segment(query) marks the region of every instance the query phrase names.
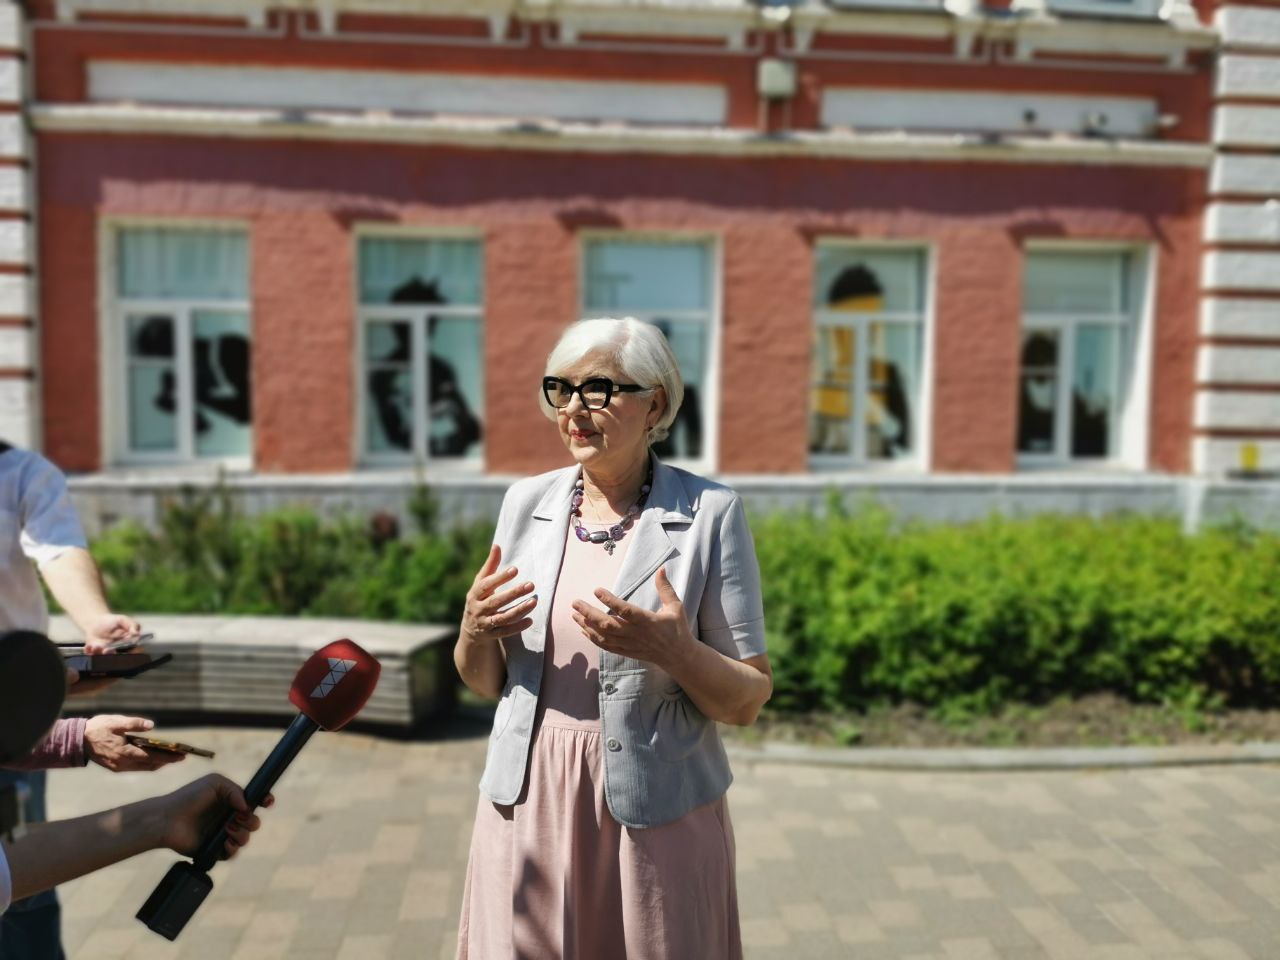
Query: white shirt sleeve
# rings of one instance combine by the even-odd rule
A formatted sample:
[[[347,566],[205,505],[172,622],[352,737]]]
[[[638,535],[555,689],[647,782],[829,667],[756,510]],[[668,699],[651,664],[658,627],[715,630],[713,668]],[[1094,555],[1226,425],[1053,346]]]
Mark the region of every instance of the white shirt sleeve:
[[[70,547],[86,548],[86,541],[78,515],[70,499],[65,477],[59,469],[42,457],[34,455],[23,471],[20,483],[20,505],[22,530],[20,540],[23,553],[38,566],[55,559]]]
[[[4,913],[10,904],[12,891],[11,877],[6,856],[2,845],[0,845],[0,914]]]

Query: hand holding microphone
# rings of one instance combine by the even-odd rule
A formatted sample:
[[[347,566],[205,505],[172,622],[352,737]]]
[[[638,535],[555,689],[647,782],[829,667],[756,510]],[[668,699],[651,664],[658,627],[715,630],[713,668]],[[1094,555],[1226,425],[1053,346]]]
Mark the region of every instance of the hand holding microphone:
[[[263,803],[271,788],[317,729],[340,730],[358,714],[374,691],[381,670],[378,660],[350,640],[338,640],[317,651],[300,667],[290,690],[289,699],[301,712],[243,791],[249,813]],[[136,917],[165,938],[174,941],[214,885],[207,873],[224,852],[229,832],[235,829],[235,816],[206,837],[194,854],[194,863],[176,862],[139,911]]]

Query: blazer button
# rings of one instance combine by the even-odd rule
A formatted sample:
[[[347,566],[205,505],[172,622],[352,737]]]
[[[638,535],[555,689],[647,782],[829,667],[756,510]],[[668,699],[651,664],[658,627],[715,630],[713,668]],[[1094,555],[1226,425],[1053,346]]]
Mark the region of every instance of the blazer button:
[[[621,744],[618,739],[611,737],[607,739],[606,744],[607,749],[613,752],[621,751]]]
[[[611,695],[616,692],[616,687],[613,683],[609,682],[603,685],[603,692],[607,695]]]

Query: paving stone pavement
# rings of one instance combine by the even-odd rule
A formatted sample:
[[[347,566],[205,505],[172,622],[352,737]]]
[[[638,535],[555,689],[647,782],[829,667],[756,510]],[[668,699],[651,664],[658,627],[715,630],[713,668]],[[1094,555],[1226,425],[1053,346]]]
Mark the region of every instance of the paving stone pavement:
[[[729,801],[737,837],[744,940],[750,960],[1141,960],[1276,960],[1280,953],[1280,766],[1257,766],[1031,773],[886,772],[739,761]],[[276,788],[277,803],[247,851],[214,871],[215,889],[176,944],[148,932],[133,915],[176,856],[155,851],[62,887],[66,948],[71,960],[186,958],[193,960],[451,958],[484,743],[475,723],[450,729],[442,739],[406,741],[355,733],[317,734]],[[113,775],[99,768],[53,772],[49,791],[53,816],[68,817],[169,789],[212,769],[245,782],[279,738],[279,729],[162,727],[160,732],[217,750],[213,763],[192,758],[153,774]]]

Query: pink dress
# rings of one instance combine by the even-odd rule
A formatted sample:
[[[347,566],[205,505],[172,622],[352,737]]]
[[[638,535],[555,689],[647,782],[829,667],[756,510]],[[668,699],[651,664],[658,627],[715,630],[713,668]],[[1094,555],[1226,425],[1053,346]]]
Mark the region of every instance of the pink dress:
[[[599,544],[579,542],[571,527],[552,605],[538,713],[524,795],[515,805],[497,805],[482,795],[477,810],[463,898],[457,957],[462,960],[735,960],[742,958],[735,878],[733,833],[724,796],[673,822],[646,830],[623,827],[610,815],[605,798],[598,696],[599,649],[584,637],[572,617],[572,602],[581,599],[603,608],[592,592],[601,586],[611,590],[631,539],[624,537],[611,557]]]

